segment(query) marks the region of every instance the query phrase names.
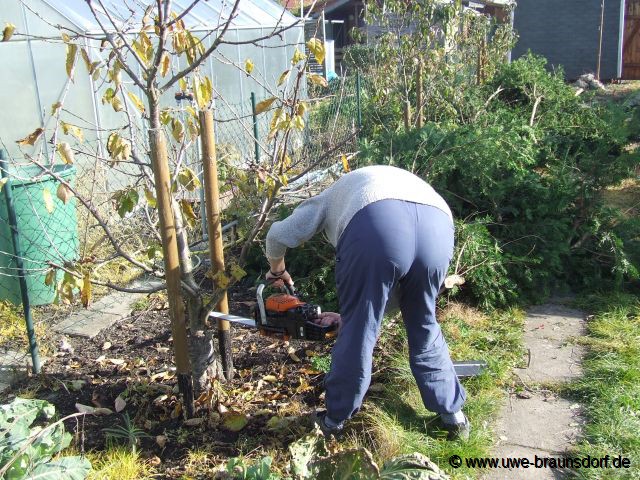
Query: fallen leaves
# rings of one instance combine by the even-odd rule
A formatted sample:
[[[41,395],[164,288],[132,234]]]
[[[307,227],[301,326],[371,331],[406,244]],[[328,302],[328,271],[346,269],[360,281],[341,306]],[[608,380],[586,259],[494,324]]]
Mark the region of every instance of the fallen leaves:
[[[313,388],[308,382],[306,378],[300,375],[299,380],[299,385],[295,390],[296,393],[302,393],[313,389]]]
[[[462,285],[465,283],[465,278],[460,275],[454,274],[455,275],[450,275],[445,278],[444,285],[446,289],[451,289],[455,287],[455,286]]]
[[[123,395],[119,395],[116,399],[114,403],[114,407],[116,412],[120,412],[125,408],[127,404],[126,400],[121,396]]]
[[[295,352],[295,350],[293,347],[289,347],[288,350],[288,354],[291,359],[295,362],[297,363],[301,362],[301,359],[299,358]]]
[[[84,404],[76,403],[75,406],[77,411],[80,413],[95,415],[110,415],[114,413],[113,411],[107,408],[101,407],[92,407]]]
[[[237,432],[243,429],[248,423],[248,417],[244,414],[228,412],[222,416],[223,419],[222,426],[226,429],[233,432]]]
[[[157,435],[155,438],[156,443],[160,448],[164,448],[168,440],[167,436],[163,435]]]
[[[168,371],[169,370],[165,370],[154,374],[149,379],[153,382],[163,381],[167,381],[171,379],[175,376],[174,372]]]
[[[201,417],[195,417],[186,420],[183,422],[185,426],[189,426],[192,427],[201,425],[204,421],[205,419]]]
[[[234,333],[234,341],[239,350],[237,375],[232,382],[216,381],[196,399],[196,417],[183,421],[185,407],[177,388],[175,368],[171,366],[171,346],[168,320],[163,327],[165,333],[152,331],[158,318],[165,318],[165,314],[146,310],[131,321],[123,322],[107,333],[89,342],[91,348],[80,361],[82,365],[81,370],[69,371],[77,378],[87,379],[85,385],[78,381],[77,387],[82,388],[75,401],[90,404],[78,407],[88,415],[106,415],[102,417],[88,417],[89,428],[101,428],[106,424],[119,423],[121,415],[128,411],[138,428],[143,429],[150,436],[144,447],[163,457],[159,452],[164,449],[187,448],[192,445],[214,443],[222,439],[250,437],[278,446],[287,445],[291,437],[305,431],[307,424],[301,420],[316,404],[321,376],[308,362],[317,355],[326,356],[330,345],[304,344],[292,341],[286,342],[260,337],[255,330],[239,329]],[[92,391],[100,392],[98,403],[90,403]],[[65,367],[75,360],[67,354]],[[80,342],[74,345],[78,351],[85,345]],[[71,390],[69,382],[65,382],[67,389]]]
[[[285,429],[289,427],[295,421],[295,417],[288,417],[272,416],[266,424],[267,429],[275,431],[280,431]]]

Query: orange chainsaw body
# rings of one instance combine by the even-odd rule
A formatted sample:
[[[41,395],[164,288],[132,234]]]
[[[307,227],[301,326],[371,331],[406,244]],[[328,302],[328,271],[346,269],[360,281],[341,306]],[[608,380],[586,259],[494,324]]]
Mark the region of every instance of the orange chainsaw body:
[[[265,283],[257,287],[256,297],[257,301],[254,316],[258,328],[263,335],[274,336],[285,339],[308,340],[325,340],[335,334],[335,325],[324,326],[314,322],[322,312],[319,306],[305,302],[298,297],[293,286],[285,285],[286,293],[278,293],[263,299],[263,292],[266,287]]]
[[[268,297],[265,302],[265,307],[267,311],[283,313],[288,311],[299,306],[305,305],[307,303],[302,301],[297,297],[293,295],[285,294],[275,294]]]

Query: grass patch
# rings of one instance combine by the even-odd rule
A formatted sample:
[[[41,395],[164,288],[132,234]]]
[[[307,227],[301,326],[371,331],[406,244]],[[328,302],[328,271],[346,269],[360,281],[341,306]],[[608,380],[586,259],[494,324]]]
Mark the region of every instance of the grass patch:
[[[311,363],[312,368],[320,372],[327,373],[330,371],[331,361],[331,355],[318,355],[311,358]]]
[[[640,303],[637,296],[619,293],[607,296],[589,296],[580,300],[579,306],[595,315],[588,323],[588,335],[585,340],[588,350],[583,366],[584,376],[569,387],[570,394],[584,404],[587,421],[584,431],[584,439],[577,447],[577,456],[622,456],[630,459],[631,467],[627,469],[581,469],[575,472],[580,479],[615,479],[640,478]]]
[[[523,313],[518,310],[510,310],[488,314],[452,302],[439,316],[446,337],[454,360],[486,360],[489,368],[479,377],[463,381],[469,397],[464,409],[472,424],[471,438],[466,442],[451,442],[446,440],[446,434],[436,427],[437,416],[424,408],[408,362],[408,350],[404,328],[397,324],[386,329],[381,339],[381,350],[386,353],[384,359],[379,362],[379,378],[375,381],[384,385],[383,391],[369,394],[363,414],[359,416],[361,425],[351,430],[348,442],[355,447],[365,447],[371,450],[377,461],[381,463],[396,455],[417,452],[424,454],[456,478],[476,477],[479,471],[462,468],[455,470],[449,466],[448,460],[451,455],[457,454],[464,458],[488,456],[493,442],[493,434],[490,426],[500,406],[503,393],[501,387],[509,381],[511,369],[522,361],[522,351]]]
[[[21,351],[22,350],[28,351],[29,344],[26,329],[25,319],[22,313],[22,308],[14,305],[6,301],[0,301],[0,346],[7,347],[13,350]],[[34,318],[34,327],[37,339],[40,343],[46,334],[46,326]],[[41,352],[42,355],[47,352]]]
[[[131,307],[132,312],[143,312],[149,310],[151,303],[149,296],[146,296],[142,298],[133,303]]]
[[[210,478],[213,478],[216,465],[210,453],[200,449],[195,449],[190,451],[189,451],[185,460],[185,474],[182,478],[191,478],[207,474]]]
[[[156,471],[147,461],[141,459],[139,455],[121,447],[112,447],[105,451],[101,452],[92,452],[86,455],[91,462],[93,469],[86,480],[145,480],[154,478]]]

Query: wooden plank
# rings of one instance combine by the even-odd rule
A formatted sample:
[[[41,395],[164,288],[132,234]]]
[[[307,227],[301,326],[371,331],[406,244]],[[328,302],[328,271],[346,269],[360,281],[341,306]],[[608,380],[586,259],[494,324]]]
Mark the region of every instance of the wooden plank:
[[[623,40],[623,63],[622,78],[627,80],[640,79],[640,0],[626,0],[625,5],[625,16]]]
[[[637,45],[637,34],[640,29],[640,21],[636,21],[632,22],[629,22],[630,28],[631,26],[629,35],[624,38],[623,47],[623,54],[629,51],[632,46]]]

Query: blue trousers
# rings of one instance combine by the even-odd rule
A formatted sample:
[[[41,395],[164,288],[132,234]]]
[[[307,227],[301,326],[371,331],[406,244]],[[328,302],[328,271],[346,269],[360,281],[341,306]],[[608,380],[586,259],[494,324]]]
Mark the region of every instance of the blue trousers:
[[[371,380],[372,356],[389,296],[393,290],[397,295],[408,338],[411,369],[426,408],[437,413],[454,413],[460,410],[467,395],[456,376],[447,346],[436,318],[436,298],[447,272],[453,253],[454,231],[451,219],[442,211],[434,207],[397,200],[383,200],[368,205],[355,215],[341,236],[336,250],[336,282],[342,322],[341,328],[332,351],[331,369],[325,379],[327,416],[337,422],[349,419],[360,407]]]

